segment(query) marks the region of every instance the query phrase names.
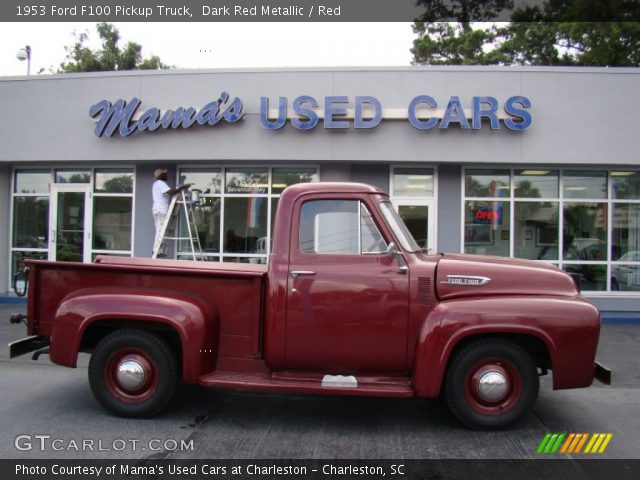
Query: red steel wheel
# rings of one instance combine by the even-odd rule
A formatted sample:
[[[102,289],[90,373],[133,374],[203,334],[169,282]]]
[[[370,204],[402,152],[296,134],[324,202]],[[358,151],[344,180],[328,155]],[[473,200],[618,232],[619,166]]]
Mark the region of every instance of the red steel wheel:
[[[473,409],[482,414],[489,415],[499,415],[514,407],[517,403],[522,393],[522,379],[516,367],[506,359],[496,357],[482,360],[468,370],[464,383],[464,389],[466,400]]]
[[[104,380],[107,387],[113,396],[126,403],[141,403],[151,398],[157,387],[158,381],[157,365],[153,359],[143,351],[135,348],[123,348],[111,354],[107,360],[104,370]]]
[[[472,343],[460,351],[453,359],[448,369],[445,384],[445,393],[449,407],[453,414],[467,426],[478,429],[487,428],[502,428],[516,421],[532,408],[538,395],[539,381],[536,366],[532,358],[522,347],[511,341],[500,339],[486,339]]]
[[[130,417],[148,417],[158,414],[170,401],[174,394],[178,379],[178,372],[176,358],[171,348],[163,338],[146,331],[125,329],[112,332],[100,341],[94,350],[89,363],[89,381],[94,395],[104,408],[119,416]]]

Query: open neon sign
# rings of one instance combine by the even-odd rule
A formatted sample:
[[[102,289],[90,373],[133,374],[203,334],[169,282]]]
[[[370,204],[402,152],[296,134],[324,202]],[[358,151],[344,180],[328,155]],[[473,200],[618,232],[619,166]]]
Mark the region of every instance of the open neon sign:
[[[474,215],[475,223],[482,224],[495,224],[493,223],[501,224],[502,208],[498,207],[497,209],[484,208],[480,208],[474,211]]]

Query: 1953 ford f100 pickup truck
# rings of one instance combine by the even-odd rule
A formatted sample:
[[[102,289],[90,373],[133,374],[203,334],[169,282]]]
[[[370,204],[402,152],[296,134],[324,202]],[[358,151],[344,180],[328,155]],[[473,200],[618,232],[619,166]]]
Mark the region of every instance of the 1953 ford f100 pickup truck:
[[[538,394],[540,375],[552,369],[554,390],[590,386],[594,378],[610,381],[610,373],[595,362],[600,326],[600,312],[580,295],[572,278],[555,267],[541,262],[455,254],[426,255],[417,245],[383,191],[363,184],[318,183],[292,186],[284,190],[278,206],[269,265],[100,257],[92,264],[28,261],[29,296],[27,314],[28,338],[10,345],[12,357],[41,348],[57,364],[75,368],[79,352],[90,352],[89,381],[96,398],[107,410],[122,416],[148,417],[159,413],[170,402],[179,380],[204,386],[262,391],[317,394],[433,398],[443,393],[453,414],[471,428],[494,428],[508,426],[532,408]]]

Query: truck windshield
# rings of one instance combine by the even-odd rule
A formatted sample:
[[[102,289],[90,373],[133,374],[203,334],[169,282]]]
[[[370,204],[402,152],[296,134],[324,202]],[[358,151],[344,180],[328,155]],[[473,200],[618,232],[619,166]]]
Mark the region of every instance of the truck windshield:
[[[410,232],[399,215],[389,201],[384,201],[379,204],[384,217],[396,237],[405,251],[413,253],[420,251],[421,249],[418,245]]]

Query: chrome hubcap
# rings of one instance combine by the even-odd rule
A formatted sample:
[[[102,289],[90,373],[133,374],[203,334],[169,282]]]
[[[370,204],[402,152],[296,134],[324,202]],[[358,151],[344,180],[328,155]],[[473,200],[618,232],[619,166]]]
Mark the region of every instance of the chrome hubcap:
[[[478,394],[484,401],[491,402],[497,402],[503,399],[507,394],[509,387],[509,382],[505,375],[497,371],[493,370],[483,374],[479,379],[477,385],[477,390]]]
[[[116,379],[121,388],[131,391],[141,388],[144,384],[147,376],[144,368],[142,364],[135,360],[128,359],[123,361],[117,366]]]

